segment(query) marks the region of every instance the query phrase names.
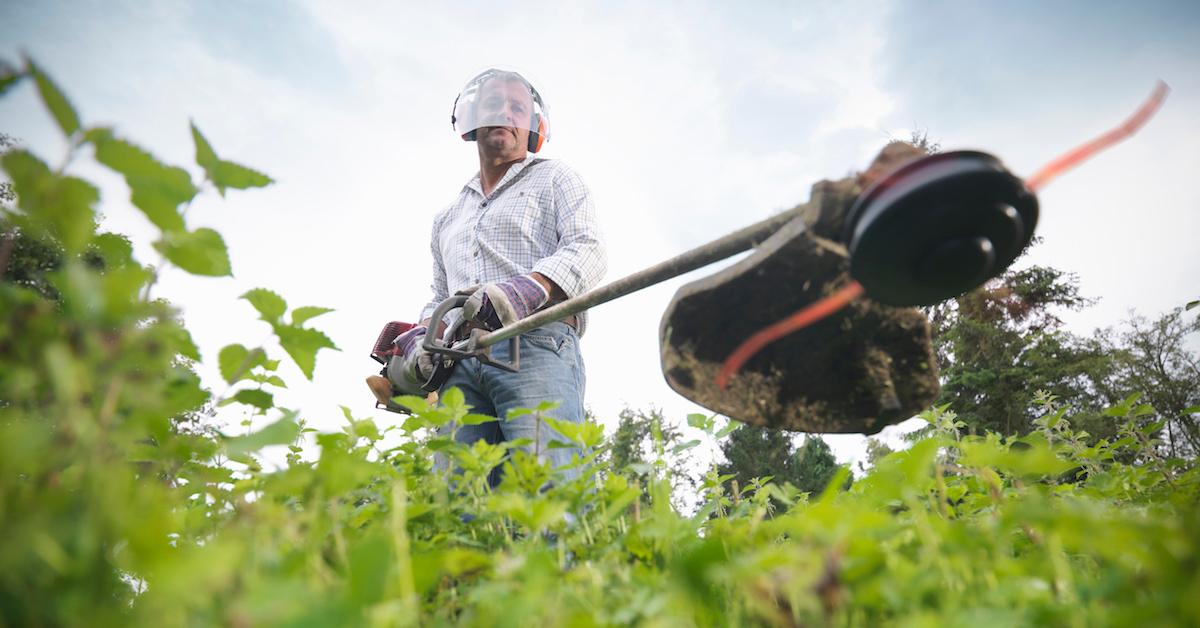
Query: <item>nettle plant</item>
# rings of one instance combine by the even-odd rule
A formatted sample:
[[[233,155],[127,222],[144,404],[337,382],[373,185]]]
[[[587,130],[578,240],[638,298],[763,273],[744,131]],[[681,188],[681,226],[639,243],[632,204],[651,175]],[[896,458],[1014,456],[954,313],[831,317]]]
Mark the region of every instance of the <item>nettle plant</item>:
[[[150,298],[157,269],[167,262],[196,275],[228,276],[229,258],[219,232],[187,227],[186,208],[202,189],[237,190],[268,185],[268,176],[220,158],[193,124],[198,184],[186,169],[166,165],[109,129],[85,127],[65,97],[35,64],[0,73],[0,92],[31,81],[70,142],[64,165],[87,154],[124,177],[135,206],[158,228],[156,269],[136,261],[128,239],[96,230],[97,187],[19,147],[0,158],[17,203],[3,209],[2,270],[25,240],[38,240],[59,256],[35,282],[0,282],[0,626],[119,625],[693,625],[912,624],[1194,625],[1200,622],[1199,475],[1193,461],[1165,459],[1153,440],[1155,429],[1134,419],[1148,411],[1132,397],[1109,413],[1127,427],[1116,442],[1094,442],[1071,429],[1069,410],[1045,396],[1037,431],[1022,438],[964,434],[949,408],[935,408],[924,414],[932,430],[906,450],[888,455],[847,491],[844,468],[821,494],[807,495],[764,478],[729,478],[711,470],[699,482],[695,513],[674,506],[671,457],[729,434],[722,421],[697,414],[687,421],[703,437],[668,448],[657,435],[651,461],[614,469],[604,454],[613,444],[596,424],[566,425],[546,416],[550,403],[527,410],[579,452],[571,466],[586,470],[570,482],[541,461],[532,443],[460,444],[439,428],[482,421],[452,389],[434,406],[418,398],[401,398],[414,414],[385,427],[344,407],[345,427],[337,433],[310,433],[295,410],[277,407],[273,393],[287,385],[278,368],[285,355],[311,380],[317,353],[335,344],[309,323],[327,308],[294,307],[268,289],[249,290],[242,297],[270,328],[279,348],[228,344],[216,356],[225,391],[214,397],[191,368],[203,358],[170,304]],[[223,404],[246,408],[263,428],[227,436],[207,426],[210,410]],[[285,467],[260,464],[264,446],[291,446]],[[503,463],[503,482],[489,490],[486,475]]]

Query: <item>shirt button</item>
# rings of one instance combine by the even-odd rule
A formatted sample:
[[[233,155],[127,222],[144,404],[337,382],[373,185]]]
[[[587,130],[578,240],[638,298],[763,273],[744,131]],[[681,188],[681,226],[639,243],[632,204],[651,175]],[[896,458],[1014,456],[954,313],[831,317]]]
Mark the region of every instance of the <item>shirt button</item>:
[[[487,201],[484,201],[480,203],[480,207],[484,207],[483,208],[487,207],[488,203]]]
[[[473,254],[474,257],[478,257],[479,255],[479,251],[475,251]]]

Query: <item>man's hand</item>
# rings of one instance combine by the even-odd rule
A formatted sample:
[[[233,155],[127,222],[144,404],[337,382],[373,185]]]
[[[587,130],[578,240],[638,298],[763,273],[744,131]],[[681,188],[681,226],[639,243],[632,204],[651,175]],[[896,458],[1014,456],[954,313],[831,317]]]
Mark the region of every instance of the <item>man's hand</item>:
[[[485,284],[472,292],[463,307],[464,315],[467,319],[489,330],[494,330],[511,324],[526,317],[544,305],[549,300],[549,291],[535,277],[528,275],[520,275],[502,282]]]
[[[406,388],[405,383],[410,387],[420,387],[428,381],[434,370],[434,362],[432,357],[421,345],[428,330],[427,326],[419,325],[398,336],[393,343],[400,349],[399,360],[393,358],[388,368],[388,374],[394,385],[402,389]]]

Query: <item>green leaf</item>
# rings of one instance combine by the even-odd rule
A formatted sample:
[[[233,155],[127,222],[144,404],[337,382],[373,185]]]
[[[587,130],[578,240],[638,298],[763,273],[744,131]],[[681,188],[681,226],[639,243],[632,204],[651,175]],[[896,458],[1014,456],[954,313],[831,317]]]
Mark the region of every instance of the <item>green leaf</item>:
[[[1199,306],[1200,306],[1200,300],[1194,300],[1189,302],[1185,306],[1185,311],[1189,311]]]
[[[712,418],[707,415],[698,413],[692,413],[687,416],[688,425],[694,428],[707,432],[711,430],[712,424]]]
[[[671,450],[671,454],[677,454],[688,450],[700,445],[702,441],[694,439],[676,446]]]
[[[232,398],[237,402],[252,406],[263,410],[267,410],[274,407],[273,396],[271,393],[262,390],[254,389],[239,390]]]
[[[730,420],[728,424],[713,436],[718,439],[726,437],[744,425],[740,422],[735,420]]]
[[[5,64],[0,64],[0,97],[11,87],[27,75],[18,71],[14,68]]]
[[[296,440],[300,433],[300,427],[294,420],[295,413],[288,413],[285,417],[257,432],[248,435],[235,437],[225,437],[225,451],[230,457],[244,455],[270,445],[289,444]]]
[[[245,379],[253,368],[266,362],[266,353],[260,348],[250,350],[240,344],[234,343],[221,348],[218,359],[221,374],[227,383],[232,384],[240,380]]]
[[[189,331],[185,328],[181,326],[173,326],[169,331],[174,341],[174,345],[179,354],[197,362],[201,361],[201,355]]]
[[[278,294],[263,288],[256,288],[245,293],[239,298],[246,299],[260,314],[260,319],[273,324],[279,323],[287,308],[286,301]]]
[[[267,384],[282,388],[287,388],[285,381],[278,376],[274,375],[268,375],[252,374],[247,378],[250,380],[260,384]]]
[[[543,417],[543,420],[566,439],[585,448],[592,448],[604,440],[603,427],[598,424],[587,421],[577,423],[570,421],[557,419],[550,417]]]
[[[224,241],[218,232],[207,228],[202,228],[189,232],[165,232],[162,239],[154,243],[154,247],[162,253],[171,262],[181,269],[194,275],[209,276],[228,276],[232,275],[228,254]]]
[[[311,319],[324,314],[335,311],[331,308],[327,308],[312,306],[303,306],[292,311],[291,315],[292,325],[299,326]]]
[[[98,251],[100,255],[104,260],[106,268],[111,268],[134,264],[132,245],[128,237],[108,232],[95,235],[91,243]]]
[[[181,232],[186,229],[179,207],[193,198],[198,192],[187,172],[180,168],[166,165],[160,162],[149,153],[131,143],[114,137],[109,129],[94,129],[87,132],[86,138],[94,144],[96,161],[123,175],[131,191],[131,202],[146,215],[149,220],[164,232]]]
[[[76,133],[80,127],[78,114],[62,92],[39,67],[30,61],[28,64],[29,70],[34,79],[43,102],[54,118],[65,135],[70,136]]]
[[[468,413],[458,420],[459,425],[476,425],[498,420],[497,418],[489,415]]]
[[[197,164],[205,171],[207,176],[211,179],[219,161],[214,151],[211,146],[201,133],[193,121],[190,121],[190,127],[196,149],[195,158]]]
[[[13,150],[0,157],[0,163],[12,181],[19,207],[25,212],[19,221],[34,233],[48,235],[59,241],[70,254],[80,252],[93,237],[95,228],[93,207],[99,200],[99,191],[88,182],[78,178],[55,175],[46,164],[26,150]]]
[[[274,182],[269,176],[247,167],[231,162],[222,160],[218,162],[213,177],[213,182],[217,187],[219,192],[223,195],[226,188],[241,189],[247,189],[267,186]]]
[[[192,121],[191,130],[196,149],[196,161],[204,170],[208,179],[213,182],[223,197],[227,188],[240,189],[246,189],[254,187],[263,187],[274,182],[271,178],[257,171],[235,163],[219,159],[211,145]]]
[[[317,352],[323,348],[339,350],[335,344],[322,332],[312,329],[280,325],[275,327],[275,331],[281,345],[305,375],[307,379],[312,380]]]

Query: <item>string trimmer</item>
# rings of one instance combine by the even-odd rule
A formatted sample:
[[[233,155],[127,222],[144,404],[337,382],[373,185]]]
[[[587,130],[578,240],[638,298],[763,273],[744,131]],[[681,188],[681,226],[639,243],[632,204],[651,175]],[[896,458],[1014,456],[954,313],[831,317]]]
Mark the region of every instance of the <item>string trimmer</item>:
[[[410,390],[395,389],[381,376],[368,380],[382,408],[406,412],[390,399],[394,394],[427,394],[438,390],[458,361],[469,357],[510,372],[520,369],[519,336],[529,331],[751,249],[752,254],[713,275],[681,286],[668,306],[659,327],[662,368],[668,384],[681,395],[709,409],[747,423],[808,432],[871,432],[914,415],[932,403],[940,391],[928,320],[916,307],[932,305],[972,290],[1006,270],[1032,240],[1040,211],[1035,193],[1053,177],[1136,131],[1154,113],[1168,91],[1161,82],[1149,100],[1123,125],[1057,159],[1026,181],[1012,174],[996,157],[979,151],[957,151],[928,155],[905,143],[888,144],[865,172],[847,179],[817,183],[808,202],[581,295],[546,308],[518,322],[496,330],[457,328],[442,337],[426,334],[423,349],[440,358],[429,380]],[[431,319],[441,321],[467,299],[456,295],[439,304]],[[371,356],[386,364],[387,329]],[[490,348],[509,340],[508,359],[497,359]]]

